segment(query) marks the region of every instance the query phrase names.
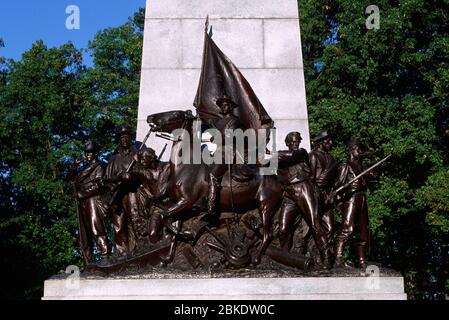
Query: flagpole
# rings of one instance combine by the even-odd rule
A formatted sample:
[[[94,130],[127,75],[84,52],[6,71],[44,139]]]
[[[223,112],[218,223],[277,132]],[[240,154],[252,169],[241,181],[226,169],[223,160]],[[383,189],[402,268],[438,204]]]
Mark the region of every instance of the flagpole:
[[[207,15],[205,25],[205,33],[207,34],[209,27],[209,15]]]
[[[209,16],[208,14],[206,19],[205,26],[204,39],[203,50],[203,56],[202,63],[200,80],[199,89],[197,96],[194,103],[195,107],[199,107],[201,103],[202,91],[203,91],[204,75],[204,69],[206,61],[207,53],[207,40],[208,34],[207,34],[209,26]]]

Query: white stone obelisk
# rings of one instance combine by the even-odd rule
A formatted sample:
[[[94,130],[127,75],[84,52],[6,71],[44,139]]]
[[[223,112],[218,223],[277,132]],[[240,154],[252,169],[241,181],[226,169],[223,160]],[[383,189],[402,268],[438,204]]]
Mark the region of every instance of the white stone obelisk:
[[[149,114],[173,110],[194,109],[193,102],[198,86],[202,61],[205,18],[209,15],[213,33],[213,40],[241,71],[273,120],[277,129],[277,149],[285,149],[284,138],[289,131],[299,131],[303,138],[302,146],[310,151],[310,142],[300,32],[298,4],[295,0],[147,0],[138,121],[137,140],[142,141],[149,128],[145,120]],[[159,153],[167,142],[152,135],[147,144]],[[168,159],[169,149],[164,155],[163,159]]]

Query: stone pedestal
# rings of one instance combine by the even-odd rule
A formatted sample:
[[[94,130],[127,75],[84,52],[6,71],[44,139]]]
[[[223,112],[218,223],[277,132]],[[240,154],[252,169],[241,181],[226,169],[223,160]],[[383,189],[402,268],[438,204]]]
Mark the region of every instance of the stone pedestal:
[[[300,278],[223,278],[217,279],[191,278],[169,279],[128,279],[124,278],[108,279],[81,279],[78,288],[74,287],[74,281],[68,282],[64,279],[53,279],[46,281],[43,300],[161,300],[406,300],[402,277],[381,277],[376,279],[361,277],[304,277]]]
[[[147,0],[138,123],[137,138],[141,142],[149,128],[145,120],[149,114],[178,109],[192,109],[201,71],[205,19],[208,14],[212,28],[214,41],[235,64],[247,79],[267,111],[273,119],[277,128],[277,149],[285,149],[284,138],[289,131],[300,131],[304,139],[302,145],[306,149],[310,150],[310,143],[303,68],[298,8],[297,0],[163,0]],[[165,144],[164,140],[152,137],[147,144],[152,147],[159,153]],[[163,159],[168,159],[169,149]]]

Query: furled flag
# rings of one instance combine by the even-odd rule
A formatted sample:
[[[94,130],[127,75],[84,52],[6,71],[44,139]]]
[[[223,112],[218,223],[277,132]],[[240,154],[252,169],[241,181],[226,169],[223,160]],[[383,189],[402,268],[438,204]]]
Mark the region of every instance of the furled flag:
[[[216,103],[217,100],[225,94],[233,100],[238,106],[235,110],[237,116],[246,129],[268,129],[272,127],[273,122],[254,92],[250,85],[238,69],[233,63],[218,47],[211,38],[207,31],[208,27],[208,21],[207,19],[205,32],[202,68],[198,90],[195,98],[194,105],[196,108],[199,116],[202,121],[209,124],[215,120],[221,118],[220,110]]]

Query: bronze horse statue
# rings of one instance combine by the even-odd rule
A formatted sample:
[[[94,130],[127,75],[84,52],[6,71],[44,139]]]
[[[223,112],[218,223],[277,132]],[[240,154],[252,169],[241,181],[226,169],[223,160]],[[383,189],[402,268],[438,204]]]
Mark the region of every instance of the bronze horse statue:
[[[195,118],[190,111],[170,111],[150,115],[147,119],[148,124],[160,135],[171,136],[173,143],[171,153],[169,182],[166,190],[172,204],[163,213],[164,220],[171,220],[177,223],[176,228],[181,228],[182,218],[190,215],[195,207],[199,212],[205,212],[208,189],[208,178],[211,167],[202,161],[198,164],[193,164],[192,160],[193,148],[192,139],[193,135],[198,133],[194,126]],[[262,243],[253,260],[254,264],[260,263],[262,256],[272,240],[272,229],[273,217],[281,205],[284,188],[276,175],[260,175],[257,171],[252,178],[244,182],[234,181],[230,179],[223,179],[219,197],[218,211],[223,212],[233,212],[237,214],[243,214],[251,210],[258,209],[263,229],[263,238]],[[186,156],[188,161],[179,161],[188,146],[190,154]],[[169,255],[174,256],[174,247]]]

